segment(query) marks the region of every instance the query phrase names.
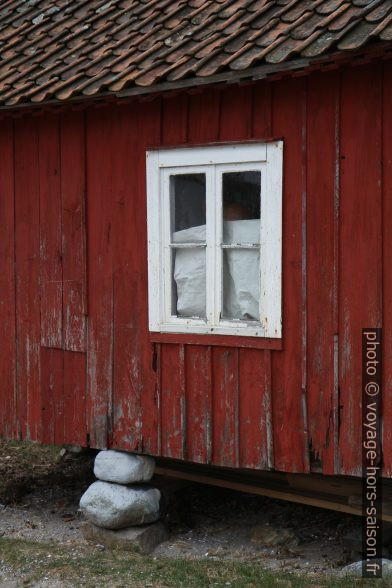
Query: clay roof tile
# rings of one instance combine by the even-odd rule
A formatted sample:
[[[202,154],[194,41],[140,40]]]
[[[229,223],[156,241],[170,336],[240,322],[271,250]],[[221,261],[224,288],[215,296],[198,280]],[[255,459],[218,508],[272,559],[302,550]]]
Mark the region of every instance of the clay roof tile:
[[[230,75],[231,71],[245,71],[250,67],[287,62],[299,57],[320,59],[338,51],[349,52],[371,43],[392,42],[392,0],[95,0],[4,0],[0,7],[0,102],[2,106],[97,96],[104,92],[116,92],[136,86],[146,87],[164,82],[189,81],[190,86],[199,78],[205,80],[216,74]]]

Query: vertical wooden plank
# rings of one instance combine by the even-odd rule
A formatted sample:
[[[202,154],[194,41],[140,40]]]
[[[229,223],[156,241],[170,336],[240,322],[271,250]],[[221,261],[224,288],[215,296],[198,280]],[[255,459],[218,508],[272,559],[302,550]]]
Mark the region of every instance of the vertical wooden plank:
[[[50,442],[59,444],[63,442],[64,436],[63,360],[62,346],[63,342],[62,320],[63,316],[62,301],[63,290],[62,249],[62,214],[60,181],[61,173],[60,150],[60,128],[58,115],[47,114],[39,119],[39,206],[40,226],[39,230],[40,248],[41,307],[40,311],[41,321],[41,350],[40,357],[42,370],[41,379],[42,435]]]
[[[253,88],[252,101],[252,120],[251,137],[258,139],[268,139],[272,134],[272,100],[271,83],[263,81],[259,83]]]
[[[335,181],[336,149],[335,138],[336,98],[338,90],[338,75],[326,73],[309,77],[308,87],[307,194],[307,314],[308,318],[307,349],[307,401],[309,432],[309,442],[314,466],[321,467],[325,474],[334,474],[335,430],[337,423],[337,408],[334,402],[334,277],[334,255]]]
[[[85,115],[81,112],[68,111],[61,115],[61,190],[62,216],[63,285],[62,311],[63,315],[63,345],[65,350],[63,355],[64,443],[85,445],[87,441],[86,380],[86,353],[76,353],[86,351],[87,332],[86,327],[87,322],[86,245],[86,170]]]
[[[40,439],[40,279],[39,214],[39,175],[37,118],[23,117],[15,122],[15,231],[16,247],[15,251],[16,277],[16,325],[17,347],[17,397],[18,433],[21,438]]]
[[[40,227],[40,254],[41,276],[41,345],[54,348],[62,348],[63,337],[62,331],[62,227],[60,177],[59,124],[58,115],[48,114],[39,118],[39,201]]]
[[[0,400],[0,434],[8,438],[16,437],[16,400],[15,396],[16,388],[16,349],[15,326],[15,272],[14,268],[15,248],[14,221],[14,159],[13,128],[12,119],[1,120],[0,131],[0,231],[0,257],[1,261],[0,284],[0,337],[2,348],[0,355],[0,379],[1,383]]]
[[[185,376],[185,353],[183,345],[161,345],[161,434],[162,452],[170,457],[183,458],[185,453],[186,435],[185,427],[186,423],[186,398],[185,391],[186,387]],[[185,144],[188,136],[188,94],[182,94],[163,100],[162,117],[162,143],[166,146]]]
[[[368,67],[347,69],[342,73],[341,96],[341,180],[340,203],[340,252],[339,335],[340,431],[339,441],[341,461],[341,474],[361,475],[361,424],[362,420],[361,401],[361,329],[365,327],[381,327],[381,144],[381,68],[372,64]]]
[[[213,407],[213,432],[212,436],[213,442],[213,464],[238,467],[239,461],[239,397],[240,375],[239,349],[233,348],[222,348],[213,348],[212,355]],[[220,116],[219,139],[223,141],[240,141],[250,137],[252,130],[252,88],[248,86],[233,86],[222,93],[220,109]]]
[[[186,428],[187,436],[187,455],[188,459],[194,462],[207,463],[211,460],[211,415],[212,411],[211,384],[212,373],[211,372],[211,348],[198,345],[187,345],[185,348],[185,362],[187,387],[186,394],[187,418]]]
[[[383,176],[382,180],[383,192],[383,311],[383,440],[384,475],[388,477],[392,477],[392,306],[390,302],[392,294],[392,173],[392,134],[390,130],[392,126],[392,110],[390,106],[392,102],[392,63],[385,63],[383,70],[383,118],[382,122],[383,140]]]
[[[232,86],[222,93],[222,97],[220,115],[220,139],[228,141],[244,140],[251,137],[252,131],[252,88],[249,86]]]
[[[188,129],[188,142],[197,144],[200,143],[213,142],[217,140],[219,136],[220,105],[221,93],[217,90],[206,90],[190,95],[189,100]]]
[[[272,428],[271,383],[271,366],[270,351],[265,351],[254,349],[241,349],[239,353],[239,371],[240,375],[239,394],[239,449],[240,467],[260,469],[268,469],[273,467]]]
[[[161,347],[161,455],[182,460],[185,456],[185,441],[186,437],[185,430],[185,405],[184,372],[185,362],[184,345],[163,344]]]
[[[108,107],[90,111],[87,116],[87,223],[89,272],[88,277],[88,306],[89,310],[87,383],[88,393],[88,428],[91,446],[104,449],[108,444],[108,438],[111,432],[112,388],[113,360],[113,281],[112,262],[113,228],[112,214],[113,206],[112,174],[114,160],[117,156],[116,141],[112,131],[112,112]]]
[[[138,360],[141,417],[140,434],[140,451],[152,454],[157,453],[159,444],[159,382],[158,375],[160,368],[158,364],[160,353],[150,341],[148,324],[147,249],[146,226],[147,211],[146,192],[146,149],[159,143],[161,130],[161,102],[159,98],[151,101],[141,103],[137,109],[137,117],[136,136],[133,140],[134,149],[132,173],[129,177],[132,193],[132,205],[128,207],[129,219],[138,219],[134,223],[133,253],[131,257],[133,265],[128,268],[132,273],[131,299],[139,315],[133,314],[134,325],[138,327],[137,339],[132,343],[131,352],[137,354]]]
[[[55,420],[54,407],[54,387],[55,385],[54,376],[56,376],[56,385],[57,383],[57,372],[53,373],[53,367],[51,364],[53,350],[46,348],[40,348],[40,357],[41,369],[40,378],[41,420],[41,427],[40,440],[46,444],[54,444],[55,433],[54,418]]]
[[[302,388],[302,364],[303,352],[302,329],[303,294],[302,287],[303,258],[302,239],[302,202],[304,187],[303,160],[303,134],[306,123],[304,117],[305,83],[302,78],[275,83],[273,90],[273,135],[283,137],[284,145],[283,244],[283,330],[284,350],[272,353],[272,388],[273,410],[274,448],[275,468],[282,471],[303,472],[308,470],[308,451],[306,433],[304,406],[304,396],[305,392]]]
[[[157,437],[156,374],[153,370],[153,345],[149,342],[147,317],[146,230],[145,155],[147,138],[152,139],[160,133],[159,102],[145,104],[135,103],[117,108],[112,121],[119,155],[113,163],[113,177],[114,193],[113,208],[114,236],[114,376],[114,443],[124,449],[156,453]],[[146,408],[142,419],[142,402]]]
[[[216,465],[232,467],[238,467],[239,463],[239,442],[238,435],[239,423],[238,418],[239,414],[238,405],[239,380],[238,349],[234,348],[215,347],[212,351],[213,408],[213,449],[212,462]]]
[[[137,188],[138,161],[135,152],[138,137],[137,118],[138,104],[128,105],[112,111],[112,120],[118,156],[113,163],[113,213],[114,231],[113,236],[114,260],[113,265],[114,295],[113,308],[114,334],[113,403],[114,407],[113,420],[114,444],[124,449],[133,450],[141,450],[141,400],[145,382],[143,366],[143,344],[141,340],[141,296],[146,294],[142,286],[143,280],[141,275],[143,271],[140,262],[143,257],[140,250],[140,244],[142,237],[138,231],[145,230],[145,223],[137,217],[140,209],[140,199],[146,197]]]
[[[271,353],[267,351],[247,349],[240,349],[239,354],[239,449],[240,467],[267,469],[273,466],[272,419],[271,392]],[[245,116],[242,120],[242,133],[247,137],[266,138],[271,135],[272,115],[271,100],[271,84],[262,82],[255,86],[241,89],[245,93],[240,102],[245,105]]]
[[[63,443],[85,446],[87,441],[86,434],[86,354],[69,351],[63,351],[63,384],[64,406],[64,438]]]
[[[187,440],[188,458],[194,462],[207,463],[211,462],[212,456],[212,426],[213,422],[212,411],[212,348],[198,345],[186,346],[186,368],[187,396],[186,400],[187,408]],[[207,90],[190,96],[188,126],[188,142],[193,143],[204,143],[219,140],[219,130],[221,95],[219,90]]]
[[[87,312],[86,295],[86,234],[85,201],[86,180],[85,175],[85,131],[84,114],[80,112],[69,111],[62,114],[61,119],[61,189],[62,243],[63,287],[62,312],[63,316],[63,345],[66,350],[82,352],[86,350],[86,316]]]
[[[162,135],[162,142],[164,146],[178,145],[182,145],[186,143],[188,134],[187,128],[188,122],[188,95],[185,93],[171,95],[163,99],[162,104],[162,119],[161,123]]]
[[[61,444],[64,443],[64,376],[63,351],[59,349],[41,347],[40,357],[41,361],[41,399],[42,421],[42,442],[47,443]]]
[[[339,274],[340,270],[339,266],[340,230],[340,124],[340,91],[341,87],[339,74],[337,82],[337,86],[335,100],[336,109],[335,130],[335,176],[334,199],[334,269],[333,310],[334,347],[333,352],[333,387],[332,414],[335,420],[332,424],[334,441],[334,456],[333,458],[334,464],[333,470],[336,475],[340,472],[339,453],[339,420],[340,416],[339,381],[339,281]]]

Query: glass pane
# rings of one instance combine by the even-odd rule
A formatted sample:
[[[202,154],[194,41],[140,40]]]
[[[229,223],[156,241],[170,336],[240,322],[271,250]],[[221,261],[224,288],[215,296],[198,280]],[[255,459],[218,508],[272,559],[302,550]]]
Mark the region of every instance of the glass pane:
[[[223,291],[222,318],[227,319],[255,320],[260,321],[259,308],[260,289],[259,280],[260,254],[258,249],[223,249]]]
[[[173,249],[173,291],[172,314],[182,317],[191,317],[206,318],[206,252],[205,248],[184,248],[182,249]]]
[[[206,209],[206,179],[205,174],[180,174],[170,176],[171,223],[172,239],[173,242],[196,242],[205,241]]]
[[[260,209],[261,173],[258,171],[245,171],[243,172],[227,172],[222,175],[223,203],[223,243],[259,243]]]

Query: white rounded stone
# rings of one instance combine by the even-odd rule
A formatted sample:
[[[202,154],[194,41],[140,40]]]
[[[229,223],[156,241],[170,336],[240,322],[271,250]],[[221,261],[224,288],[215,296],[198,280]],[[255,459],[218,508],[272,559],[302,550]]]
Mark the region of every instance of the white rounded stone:
[[[160,516],[160,504],[161,494],[159,490],[154,488],[134,487],[129,487],[101,481],[97,481],[91,485],[83,495],[80,501],[80,507],[83,513],[88,520],[98,526],[109,529],[118,529],[127,527],[136,526],[157,521]]]
[[[153,476],[155,468],[155,460],[148,456],[139,455],[113,450],[105,450],[99,452],[96,457],[94,467],[94,473],[97,478],[101,480],[121,484],[130,484],[142,482],[149,482]]]
[[[341,569],[340,575],[344,576],[348,576],[353,575],[353,576],[362,577],[362,567],[363,563],[361,560],[350,564]],[[381,561],[382,569],[382,576],[385,578],[392,578],[392,561],[388,559],[383,558]]]

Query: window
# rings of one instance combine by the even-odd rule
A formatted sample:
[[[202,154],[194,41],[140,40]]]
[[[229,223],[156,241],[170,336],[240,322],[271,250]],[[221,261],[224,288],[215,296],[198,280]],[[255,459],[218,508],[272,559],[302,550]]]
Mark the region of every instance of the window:
[[[212,334],[280,338],[281,333],[282,152],[284,143],[280,142],[256,143],[147,151],[149,308],[149,329],[155,332]]]

